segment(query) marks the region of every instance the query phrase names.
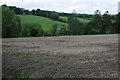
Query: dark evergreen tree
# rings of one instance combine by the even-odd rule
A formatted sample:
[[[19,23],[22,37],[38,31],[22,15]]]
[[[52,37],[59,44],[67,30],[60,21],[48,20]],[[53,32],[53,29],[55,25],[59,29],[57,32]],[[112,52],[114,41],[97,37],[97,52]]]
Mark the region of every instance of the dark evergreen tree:
[[[82,30],[82,26],[83,26],[79,21],[76,16],[76,13],[72,13],[72,15],[68,17],[68,25],[69,23],[68,28],[69,30],[71,35],[77,35],[81,34]]]
[[[101,33],[110,33],[111,28],[112,29],[111,25],[112,27],[112,23],[110,15],[108,11],[106,11],[103,16],[102,25],[101,29]]]
[[[41,10],[39,9],[37,9],[36,12],[35,12],[37,16],[40,16],[41,14]]]
[[[35,15],[36,13],[37,12],[33,9],[31,12],[32,15]]]

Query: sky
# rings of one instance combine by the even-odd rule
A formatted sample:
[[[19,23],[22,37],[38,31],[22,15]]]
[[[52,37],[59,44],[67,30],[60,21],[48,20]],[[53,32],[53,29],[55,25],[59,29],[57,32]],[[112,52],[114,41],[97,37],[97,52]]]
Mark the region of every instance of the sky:
[[[40,8],[42,10],[48,10],[52,11],[63,12],[72,13],[74,9],[76,12],[77,13],[81,13],[94,14],[94,11],[98,10],[96,9],[101,10],[99,11],[103,14],[105,11],[109,11],[110,14],[116,14],[118,11],[118,4],[119,0],[0,0],[0,5],[7,4],[5,5],[12,6],[16,6],[22,8],[28,9],[30,10]]]

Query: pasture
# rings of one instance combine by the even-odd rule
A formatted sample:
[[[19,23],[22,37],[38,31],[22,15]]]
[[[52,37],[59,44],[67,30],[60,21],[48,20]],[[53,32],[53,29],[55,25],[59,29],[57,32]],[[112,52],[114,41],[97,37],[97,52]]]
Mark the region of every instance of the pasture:
[[[17,15],[19,16],[21,20],[21,24],[29,23],[33,23],[40,24],[41,25],[43,30],[46,32],[50,31],[50,30],[54,24],[58,24],[60,26],[66,26],[69,24],[61,22],[52,20],[48,18],[39,16],[27,15]]]

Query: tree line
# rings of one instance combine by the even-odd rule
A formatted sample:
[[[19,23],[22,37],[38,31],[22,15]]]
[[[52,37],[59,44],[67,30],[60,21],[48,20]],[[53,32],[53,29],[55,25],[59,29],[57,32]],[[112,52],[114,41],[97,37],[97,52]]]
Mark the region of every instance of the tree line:
[[[2,7],[2,21],[3,19],[2,24],[3,25],[2,32],[2,37],[6,38],[19,37],[23,36],[26,37],[30,36],[34,37],[39,36],[37,37],[42,36],[53,36],[70,35],[80,35],[97,34],[114,34],[119,33],[119,29],[118,25],[120,22],[119,17],[120,19],[120,13],[119,13],[116,15],[110,15],[108,11],[107,11],[102,15],[100,11],[98,10],[96,10],[93,16],[93,18],[88,24],[84,24],[79,21],[78,18],[78,14],[74,13],[69,14],[71,15],[67,15],[68,19],[68,25],[67,27],[63,25],[59,26],[57,25],[59,24],[54,24],[52,27],[52,28],[49,33],[47,33],[42,30],[42,26],[38,24],[25,24],[21,25],[21,21],[19,17],[15,14],[21,13],[20,14],[22,13],[18,12],[17,13],[13,10],[9,9],[11,8],[4,5]],[[41,16],[41,12],[40,14],[35,14],[40,12],[39,8],[38,10],[32,10],[32,14],[30,15],[36,15]],[[52,15],[54,15],[57,13],[50,13],[53,14],[50,16],[54,17]],[[51,12],[50,10],[48,13]],[[17,11],[16,8],[15,10]]]
[[[49,18],[53,20],[64,22],[67,22],[63,20],[58,16],[70,16],[73,14],[69,13],[59,12],[44,10],[42,10],[38,8],[39,9],[32,9],[31,11],[27,9],[21,8],[14,6],[8,6],[5,4],[1,6],[7,7],[11,10],[15,12],[15,14],[19,14],[22,15],[20,14],[32,15],[41,16]],[[93,16],[94,15],[86,14],[77,14],[77,17],[84,18],[92,18]]]

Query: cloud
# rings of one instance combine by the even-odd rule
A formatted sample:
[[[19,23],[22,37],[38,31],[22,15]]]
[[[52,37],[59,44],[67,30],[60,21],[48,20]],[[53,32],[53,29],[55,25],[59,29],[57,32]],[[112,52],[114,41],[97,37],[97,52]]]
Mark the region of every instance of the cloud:
[[[118,7],[118,12],[120,12],[120,2],[119,0]]]
[[[103,13],[108,10],[109,12],[113,14],[116,13],[117,13],[118,9],[118,1],[120,0],[107,0],[109,1],[101,0],[0,0],[0,4],[3,5],[1,4],[6,4],[8,5],[21,7],[25,8],[30,9],[30,10],[35,8],[35,9],[39,8],[45,10],[51,10],[61,12],[67,12],[71,13],[73,10],[73,9],[77,11],[75,12],[82,13],[94,13],[94,11],[98,9]]]

